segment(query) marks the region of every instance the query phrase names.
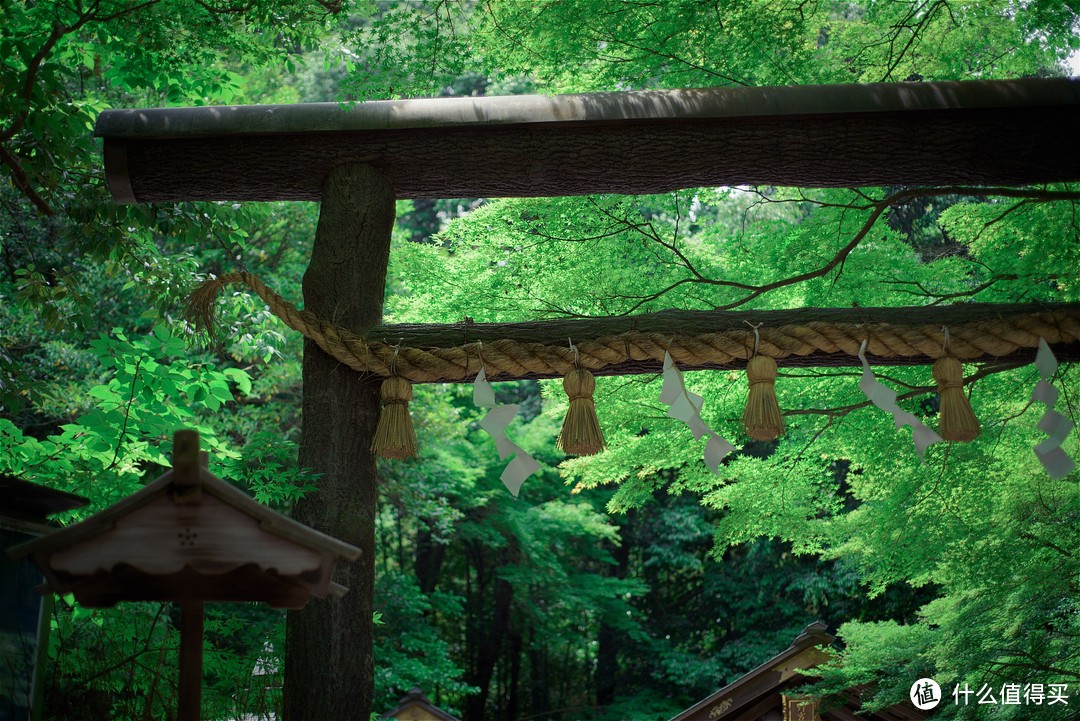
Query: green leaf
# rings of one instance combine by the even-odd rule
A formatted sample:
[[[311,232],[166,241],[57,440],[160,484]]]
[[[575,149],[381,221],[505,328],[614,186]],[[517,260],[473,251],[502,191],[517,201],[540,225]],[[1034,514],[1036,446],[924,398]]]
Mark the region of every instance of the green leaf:
[[[249,395],[252,387],[251,376],[244,370],[237,368],[225,368],[222,372],[233,381],[244,395]]]
[[[210,392],[214,397],[223,402],[230,402],[234,400],[233,396],[226,383],[219,381],[212,381],[209,385]]]
[[[119,395],[111,386],[103,385],[99,385],[90,389],[87,393],[88,396],[99,399],[103,401],[115,402],[119,402],[121,399]]]

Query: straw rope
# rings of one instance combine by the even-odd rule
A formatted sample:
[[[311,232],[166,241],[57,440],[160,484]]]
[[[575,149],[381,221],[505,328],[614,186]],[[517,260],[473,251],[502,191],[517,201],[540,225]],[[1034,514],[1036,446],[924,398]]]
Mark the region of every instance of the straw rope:
[[[752,330],[733,329],[692,335],[642,331],[631,331],[589,339],[574,339],[575,351],[565,346],[504,339],[483,342],[483,362],[489,377],[515,378],[564,376],[576,367],[596,371],[632,361],[661,363],[667,351],[680,366],[722,365],[750,358],[754,342]],[[212,329],[215,298],[223,286],[242,282],[255,292],[286,325],[316,343],[324,351],[352,369],[381,376],[395,375],[420,383],[470,381],[481,368],[476,344],[429,348],[402,346],[366,339],[297,308],[270,289],[253,274],[242,271],[207,281],[193,292],[188,302],[188,314],[200,329]],[[821,354],[858,355],[860,343],[866,338],[870,356],[935,360],[942,356],[943,336],[940,323],[910,326],[890,323],[848,323],[812,321],[800,324],[761,328],[757,353],[779,360]],[[1051,344],[1080,342],[1080,311],[1075,309],[1047,310],[949,326],[949,355],[961,361],[1007,356],[1021,349],[1037,347],[1040,336]]]

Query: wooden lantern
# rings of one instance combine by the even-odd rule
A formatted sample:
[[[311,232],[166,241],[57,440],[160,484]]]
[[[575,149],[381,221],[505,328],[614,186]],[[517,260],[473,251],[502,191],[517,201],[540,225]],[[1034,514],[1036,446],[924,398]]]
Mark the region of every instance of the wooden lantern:
[[[277,608],[299,609],[312,597],[339,597],[349,590],[331,580],[338,559],[357,560],[361,550],[274,512],[208,471],[208,455],[199,451],[199,435],[193,431],[178,431],[174,438],[174,468],[137,492],[84,521],[8,550],[13,559],[29,557],[42,569],[48,588],[59,594],[70,593],[86,607],[108,607],[125,600],[181,602],[180,714],[181,721],[199,719],[204,601],[265,602]]]

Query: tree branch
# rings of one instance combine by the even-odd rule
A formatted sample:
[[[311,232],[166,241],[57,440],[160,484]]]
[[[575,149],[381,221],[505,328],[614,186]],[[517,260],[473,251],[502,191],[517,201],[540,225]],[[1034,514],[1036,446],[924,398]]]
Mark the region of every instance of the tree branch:
[[[973,296],[989,288],[1001,280],[1018,280],[1019,276],[1015,274],[999,274],[971,289],[949,293],[936,293],[926,288],[922,282],[896,279],[882,281],[887,285],[909,285],[918,288],[919,292],[912,291],[897,287],[897,292],[903,293],[920,297],[927,297],[936,299],[928,305],[937,305],[947,300],[952,300],[957,298]]]
[[[6,128],[0,129],[0,165],[7,165],[11,170],[14,183],[17,189],[27,197],[39,211],[48,216],[54,216],[56,212],[50,205],[34,188],[21,164],[12,152],[6,147],[6,143],[17,135],[23,128],[31,112],[34,90],[40,69],[47,56],[53,51],[58,43],[64,36],[77,31],[90,21],[105,22],[117,19],[156,4],[160,0],[150,0],[132,5],[114,13],[100,16],[96,15],[100,2],[96,0],[89,10],[83,10],[80,3],[77,7],[78,16],[75,22],[69,25],[57,21],[46,39],[27,64],[21,95],[25,106],[12,120]]]
[[[21,164],[17,158],[9,152],[6,146],[0,143],[0,164],[7,165],[11,172],[14,185],[41,213],[47,216],[55,216],[56,212],[49,204],[34,188]]]
[[[698,284],[735,288],[748,291],[744,296],[726,304],[716,306],[714,310],[730,310],[742,306],[771,291],[823,277],[838,268],[842,269],[847,258],[867,236],[883,213],[889,208],[899,206],[920,198],[947,195],[961,195],[981,197],[1004,197],[1023,198],[1025,203],[1080,200],[1080,191],[1056,191],[1005,187],[943,186],[900,190],[878,200],[871,200],[868,205],[832,206],[855,210],[869,209],[870,214],[849,241],[828,261],[812,270],[765,284],[756,285],[705,277],[677,247],[661,238],[648,224],[639,224],[617,216],[592,201],[599,211],[614,222],[623,224],[626,229],[635,231],[673,253],[691,275],[671,283],[664,288],[644,296],[625,296],[636,302],[618,315],[630,315],[645,305],[658,299],[674,289],[687,284]],[[973,294],[977,291],[942,296],[941,300]],[[998,281],[1009,278],[1003,275]]]
[[[862,402],[830,409],[794,409],[782,411],[784,416],[812,415],[823,415],[830,418],[837,417],[842,417],[854,411],[872,405],[872,401],[868,400]],[[969,385],[991,375],[1016,369],[1027,364],[1021,363],[994,363],[985,365],[975,373],[963,379],[963,385]],[[936,385],[934,386],[914,386],[910,391],[897,395],[897,401],[905,400],[938,391]]]

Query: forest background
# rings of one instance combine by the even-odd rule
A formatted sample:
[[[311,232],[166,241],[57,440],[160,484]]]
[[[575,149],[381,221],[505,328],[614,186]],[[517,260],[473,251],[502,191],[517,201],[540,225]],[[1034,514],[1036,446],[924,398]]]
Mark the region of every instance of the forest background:
[[[946,684],[1065,683],[1080,689],[1080,502],[1076,474],[1051,482],[1031,454],[1040,407],[1029,403],[1034,368],[969,365],[970,397],[985,431],[973,444],[933,446],[920,464],[907,433],[861,401],[854,370],[782,369],[776,388],[789,431],[775,443],[748,442],[739,427],[746,387],[741,373],[687,373],[689,387],[706,397],[705,420],[740,447],[713,476],[685,427],[665,417],[656,376],[600,378],[596,397],[609,448],[597,457],[566,459],[554,445],[566,401],[558,381],[498,384],[499,398],[523,404],[511,435],[544,464],[515,501],[498,482],[501,467],[466,385],[417,386],[412,408],[422,451],[419,460],[381,465],[377,543],[376,712],[414,685],[464,719],[665,719],[782,650],[807,623],[820,619],[839,635],[840,654],[821,691],[873,682],[870,705],[894,703],[922,675]],[[173,429],[197,427],[211,448],[214,472],[285,512],[319,480],[297,465],[302,342],[250,295],[238,292],[220,302],[225,329],[218,344],[196,336],[181,312],[183,298],[201,279],[245,266],[297,302],[319,208],[309,203],[195,203],[118,206],[110,201],[91,124],[102,108],[327,101],[692,87],[1041,77],[1067,74],[1066,59],[1080,47],[1080,6],[1071,1],[743,2],[587,0],[461,2],[0,0],[0,472],[87,496],[92,505],[60,520],[70,523],[133,492],[167,466]],[[399,204],[385,301],[389,322],[499,321],[637,313],[662,309],[834,307],[1080,300],[1080,226],[1069,186],[1050,186],[1017,198],[940,192],[900,204],[879,204],[897,189],[704,188],[646,197],[420,199]],[[174,707],[178,609],[153,603],[90,611],[63,597],[54,611],[46,694],[49,718],[168,719]],[[266,718],[280,706],[284,616],[257,604],[211,607],[206,644],[206,713],[213,718]],[[927,367],[878,373],[933,426],[938,402]],[[869,222],[868,230],[842,265],[751,299],[727,282],[757,284],[820,269]],[[1078,383],[1073,365],[1060,370],[1061,411],[1076,420]],[[996,718],[1029,718],[1024,707],[998,707]],[[939,716],[976,717],[986,709],[953,707]],[[1040,708],[1040,718],[1068,718],[1070,707]],[[1075,433],[1065,449],[1080,456]]]

